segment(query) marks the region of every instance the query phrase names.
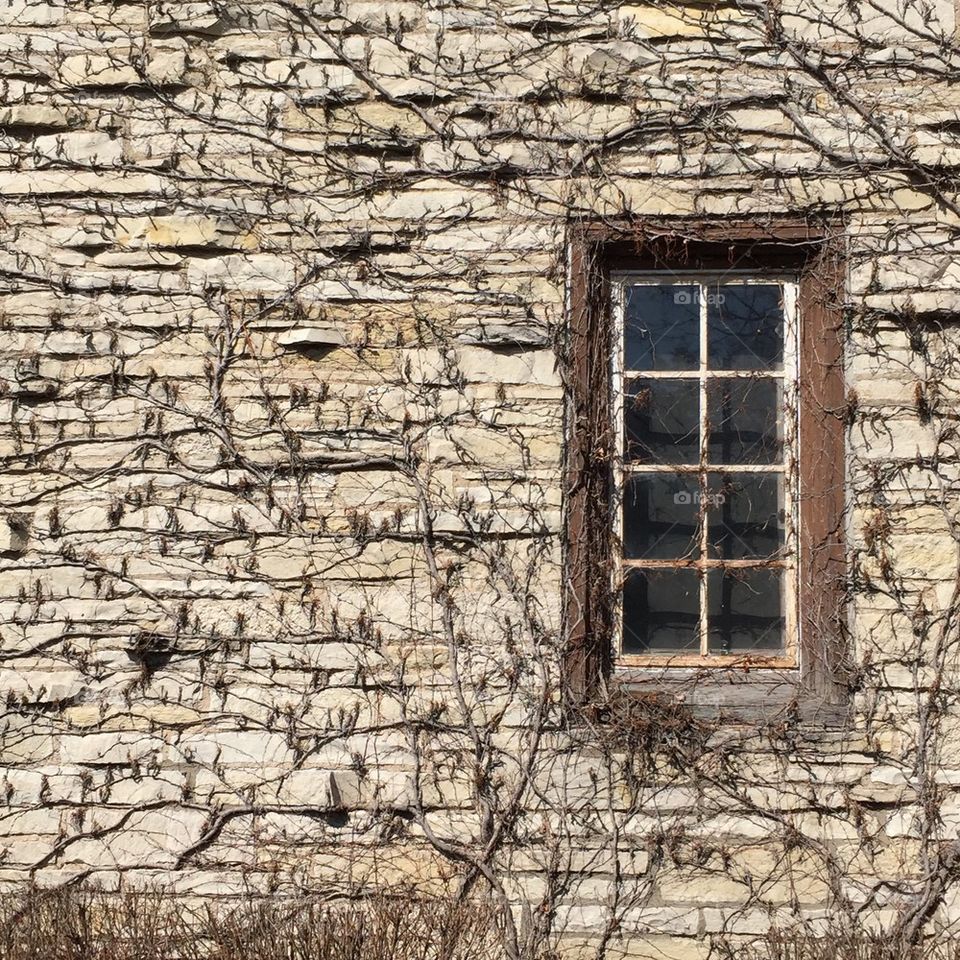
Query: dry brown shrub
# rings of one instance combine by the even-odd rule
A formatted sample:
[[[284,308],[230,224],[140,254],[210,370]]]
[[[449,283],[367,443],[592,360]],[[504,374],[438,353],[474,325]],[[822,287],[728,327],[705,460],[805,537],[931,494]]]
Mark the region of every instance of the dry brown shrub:
[[[824,935],[815,936],[806,930],[785,932],[772,932],[760,941],[747,948],[727,948],[721,951],[724,960],[735,958],[739,960],[956,960],[960,955],[960,946],[951,938],[942,938],[907,947],[889,936],[858,931],[834,930]]]
[[[0,960],[276,960],[498,960],[503,957],[495,911],[481,904],[457,904],[451,901],[373,897],[349,902],[300,897],[234,900],[200,904],[160,893],[109,894],[76,890],[36,891],[8,900],[0,909]]]

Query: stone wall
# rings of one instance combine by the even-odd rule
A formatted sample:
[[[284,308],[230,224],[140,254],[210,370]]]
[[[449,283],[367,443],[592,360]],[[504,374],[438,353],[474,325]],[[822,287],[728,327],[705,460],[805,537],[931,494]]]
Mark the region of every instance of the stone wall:
[[[792,926],[942,933],[960,918],[952,876],[960,815],[957,682],[958,467],[955,407],[960,381],[957,49],[953,0],[762,4],[312,0],[146,3],[0,0],[0,222],[5,240],[0,251],[0,693],[0,876],[6,885],[68,883],[224,895],[410,885],[425,893],[488,887],[515,912],[519,941],[626,951],[633,957],[702,957],[714,946]],[[671,221],[782,216],[844,217],[848,264],[847,439],[854,718],[842,733],[794,725],[707,728],[669,711],[567,730],[559,720],[567,234],[578,221]]]

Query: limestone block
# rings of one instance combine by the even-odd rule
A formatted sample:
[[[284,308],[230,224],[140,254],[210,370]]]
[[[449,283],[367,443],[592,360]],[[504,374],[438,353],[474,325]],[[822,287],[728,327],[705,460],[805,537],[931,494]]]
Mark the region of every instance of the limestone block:
[[[16,697],[27,703],[47,702],[52,703],[60,702],[82,693],[86,687],[86,681],[81,672],[68,667],[57,669],[58,664],[49,664],[50,669],[21,669],[17,671],[5,670],[0,673],[0,694],[9,697]]]
[[[702,8],[686,5],[669,8],[632,4],[625,4],[618,7],[617,14],[621,29],[636,37],[653,38],[697,37],[704,35],[710,21],[707,11]]]
[[[782,18],[791,35],[804,42],[819,44],[849,44],[857,42],[857,38],[865,38],[872,43],[879,42],[892,47],[899,42],[913,43],[920,34],[953,36],[956,13],[952,0],[929,0],[923,3],[905,6],[895,0],[884,0],[863,8],[851,8],[840,0],[801,0]]]
[[[549,345],[550,339],[549,331],[542,327],[531,324],[491,323],[481,323],[476,326],[464,329],[456,334],[456,340],[461,343],[472,345],[484,345],[494,349],[507,349],[519,347],[543,347]]]
[[[92,261],[99,266],[114,268],[138,268],[145,267],[164,268],[175,267],[183,263],[183,257],[172,251],[154,250],[107,252],[96,256]]]
[[[325,349],[346,345],[348,341],[343,331],[337,327],[325,326],[291,328],[282,332],[278,336],[277,341],[280,346],[296,350]]]
[[[624,933],[662,934],[696,936],[699,920],[699,912],[696,906],[679,907],[651,906],[629,908],[623,912],[620,927]],[[567,928],[572,930],[579,929],[600,929],[600,924],[608,908],[600,906],[579,906],[575,905],[565,909],[571,921]]]
[[[297,805],[315,806],[319,809],[328,810],[344,810],[357,808],[362,803],[362,787],[360,777],[356,772],[347,770],[328,770],[307,769],[294,771],[283,778],[279,796],[281,802]]]
[[[7,838],[20,836],[37,837],[48,835],[55,835],[59,832],[61,819],[61,811],[58,807],[49,806],[41,808],[25,809],[8,809],[0,812],[0,838]]]
[[[284,735],[260,730],[247,732],[235,731],[212,732],[202,735],[190,735],[181,737],[177,743],[168,747],[165,756],[172,762],[188,762],[207,766],[216,764],[225,766],[252,767],[276,766],[292,762],[293,754]]]
[[[107,87],[133,85],[142,82],[140,73],[131,61],[131,50],[122,48],[111,51],[107,54],[86,54],[69,56],[65,58],[60,68],[60,76],[64,83],[74,86],[87,87]]]
[[[296,280],[297,266],[291,259],[271,254],[236,255],[207,259],[189,259],[186,266],[188,281],[192,289],[202,289],[224,285],[239,291],[278,293],[292,286]]]
[[[658,877],[657,885],[660,896],[665,903],[699,902],[712,905],[723,903],[737,904],[744,901],[750,894],[749,885],[733,877],[701,872],[684,876],[672,870],[666,877]]]
[[[871,309],[916,316],[954,316],[960,309],[960,291],[946,290],[921,290],[899,293],[871,294],[865,298],[866,304]]]
[[[37,137],[33,142],[33,149],[51,159],[100,166],[118,164],[122,159],[122,143],[105,133],[95,132],[76,132]]]
[[[70,129],[81,123],[84,115],[82,110],[74,106],[57,106],[46,103],[24,103],[10,105],[0,109],[0,128],[33,128],[37,130],[62,129]]]
[[[61,712],[62,718],[69,724],[75,727],[93,727],[99,725],[104,715],[104,711],[99,704],[88,703],[68,707]]]
[[[182,807],[171,804],[161,809],[136,813],[124,822],[119,822],[114,811],[95,810],[89,815],[98,828],[99,835],[91,838],[82,837],[66,845],[61,858],[64,863],[83,863],[90,866],[123,868],[140,867],[172,867],[176,861],[177,856],[199,837],[208,817],[206,811]]]
[[[381,655],[375,650],[370,649],[359,642],[351,643],[331,640],[324,642],[305,642],[293,644],[284,644],[266,641],[258,644],[256,650],[251,651],[251,664],[258,667],[266,667],[273,664],[293,661],[299,666],[308,664],[312,668],[335,671],[356,669],[357,665],[380,661]]]
[[[186,775],[179,771],[164,771],[158,776],[143,776],[117,779],[110,784],[108,798],[111,803],[127,805],[152,804],[164,801],[178,801],[183,799],[186,785]]]
[[[476,347],[465,346],[456,351],[457,365],[465,377],[472,382],[518,383],[551,386],[560,386],[560,379],[555,356],[551,350],[535,349],[505,355]]]
[[[29,403],[34,403],[52,400],[56,398],[60,390],[61,385],[58,381],[38,376],[26,376],[19,379],[13,391],[18,400]]]
[[[261,36],[232,33],[222,37],[212,38],[207,46],[212,55],[217,61],[228,60],[263,60],[267,61],[278,58],[289,52],[292,46],[289,39],[280,34]]]
[[[373,33],[382,33],[390,27],[395,29],[397,25],[403,24],[408,30],[418,25],[424,16],[423,5],[405,0],[389,0],[389,2],[378,2],[378,0],[351,0],[342,7],[342,17],[346,23],[361,25]]]
[[[163,183],[159,177],[149,174],[128,174],[120,171],[108,173],[66,170],[34,171],[22,173],[0,172],[0,195],[31,195],[38,196],[88,193],[95,194],[146,194],[159,192]]]
[[[6,767],[0,773],[0,781],[5,789],[12,789],[12,794],[8,795],[10,802],[15,805],[23,806],[41,803],[78,802],[82,800],[84,795],[84,782],[83,771],[78,767],[39,765],[33,769]]]
[[[0,25],[8,25],[18,27],[38,26],[48,27],[62,22],[66,15],[66,6],[61,3],[42,0],[0,0]]]
[[[26,549],[29,537],[30,519],[28,515],[19,513],[8,513],[0,519],[0,553],[19,553]]]
[[[131,707],[131,712],[134,716],[145,719],[156,725],[181,727],[196,724],[202,719],[202,715],[198,710],[184,704],[157,702],[151,702],[144,704],[137,704]]]
[[[904,534],[897,534],[891,537],[891,552],[894,568],[899,576],[918,576],[931,579],[950,579],[955,576],[960,555],[960,545],[945,532],[940,536],[931,537],[930,533]]]
[[[425,189],[408,190],[393,196],[382,195],[373,199],[372,206],[374,215],[387,220],[459,219],[465,216],[492,216],[495,200],[489,193],[475,189]]]
[[[60,757],[64,762],[76,764],[128,764],[134,761],[143,761],[156,754],[163,748],[163,742],[160,738],[136,733],[117,733],[95,733],[80,735],[65,735],[59,738]]]
[[[273,59],[265,63],[245,63],[242,73],[243,79],[296,88],[301,101],[311,106],[322,102],[334,93],[353,87],[355,93],[360,94],[360,81],[349,67],[339,64],[315,63],[301,57],[286,57]],[[289,106],[291,119],[296,116],[296,107]],[[294,119],[293,123],[296,127],[300,123]]]
[[[778,925],[776,913],[761,909],[707,908],[703,910],[704,929],[709,933],[725,932],[731,934],[763,935]]]
[[[146,890],[152,890],[160,886],[172,894],[206,898],[256,896],[265,896],[271,892],[271,877],[266,874],[259,875],[249,871],[239,874],[231,869],[232,864],[225,864],[222,870],[202,870],[198,869],[180,870],[171,877],[170,873],[161,870],[151,871],[139,871],[124,878],[127,883],[141,887]]]
[[[183,32],[205,34],[215,36],[222,34],[229,27],[230,22],[221,6],[213,0],[196,0],[196,2],[182,2],[182,0],[162,0],[151,9],[150,30],[157,35],[173,35]]]
[[[184,81],[187,68],[187,59],[185,50],[179,49],[155,49],[150,51],[147,62],[145,71],[147,79],[153,84],[162,85],[180,84]]]
[[[118,219],[114,236],[115,242],[121,246],[133,248],[150,247],[172,248],[183,247],[201,247],[214,243],[218,235],[218,223],[215,219],[199,216],[185,216],[159,215],[146,217],[122,217]]]

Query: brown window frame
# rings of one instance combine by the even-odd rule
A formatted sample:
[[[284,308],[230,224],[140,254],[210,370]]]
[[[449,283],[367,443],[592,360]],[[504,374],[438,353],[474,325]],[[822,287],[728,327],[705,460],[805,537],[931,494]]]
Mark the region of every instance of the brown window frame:
[[[696,714],[749,722],[792,716],[827,726],[842,724],[849,710],[850,686],[846,676],[845,430],[847,407],[843,373],[844,314],[842,310],[845,272],[842,224],[783,220],[761,224],[741,221],[620,224],[578,224],[568,234],[568,362],[565,491],[565,680],[569,700],[580,707],[602,704],[615,692],[665,696],[684,703]],[[799,319],[799,593],[798,597],[799,665],[739,659],[713,667],[678,667],[617,662],[612,647],[614,628],[612,489],[613,439],[611,368],[613,350],[609,276],[614,272],[668,269],[690,273],[723,270],[791,271],[797,276]]]

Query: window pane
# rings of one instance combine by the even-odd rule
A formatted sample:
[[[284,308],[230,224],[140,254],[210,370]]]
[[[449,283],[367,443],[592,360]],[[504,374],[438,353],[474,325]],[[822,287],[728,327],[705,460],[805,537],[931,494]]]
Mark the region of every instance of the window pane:
[[[709,651],[714,654],[778,653],[783,651],[784,622],[782,592],[783,570],[764,568],[729,570],[711,569],[707,577]]]
[[[784,541],[782,483],[782,475],[778,473],[758,473],[728,472],[708,474],[708,493],[707,497],[710,557],[725,559],[751,559],[767,557],[778,553]]]
[[[623,519],[623,536],[624,556],[629,559],[693,559],[699,557],[699,482],[696,474],[658,473],[638,475],[628,478],[624,486]]]
[[[623,654],[699,653],[699,579],[696,570],[679,569],[675,570],[631,570],[625,579],[623,591]]]
[[[784,328],[780,286],[771,284],[758,285],[722,284],[710,288],[707,311],[708,366],[712,369],[725,370],[782,369],[783,358]]]
[[[627,370],[691,370],[699,368],[699,288],[695,285],[662,284],[631,286],[626,289],[624,363]]]
[[[708,455],[712,464],[771,464],[780,462],[782,455],[782,432],[780,425],[782,418],[782,381],[774,378],[717,378],[707,381],[707,395],[709,430]]]
[[[696,465],[699,461],[699,380],[641,380],[627,381],[624,399],[625,436],[625,458],[634,462]]]

